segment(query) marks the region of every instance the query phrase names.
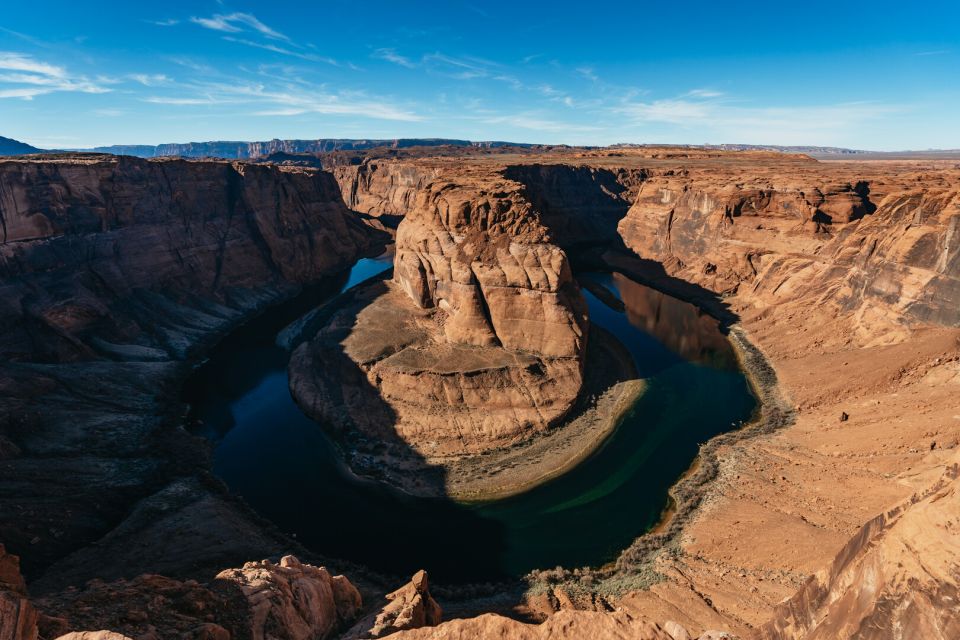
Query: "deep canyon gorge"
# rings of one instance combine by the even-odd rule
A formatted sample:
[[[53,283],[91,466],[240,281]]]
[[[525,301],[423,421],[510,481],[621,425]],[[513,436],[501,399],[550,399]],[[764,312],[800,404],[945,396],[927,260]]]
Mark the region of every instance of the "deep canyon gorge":
[[[0,327],[0,638],[34,639],[106,629],[134,638],[448,638],[714,638],[813,639],[817,638],[958,637],[960,405],[960,165],[948,160],[819,162],[803,155],[670,148],[449,150],[331,152],[284,163],[62,154],[0,158]]]

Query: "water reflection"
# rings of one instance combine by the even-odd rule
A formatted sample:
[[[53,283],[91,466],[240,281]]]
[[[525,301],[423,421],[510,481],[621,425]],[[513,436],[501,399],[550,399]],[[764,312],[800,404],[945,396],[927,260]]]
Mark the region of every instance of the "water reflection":
[[[213,471],[263,515],[322,554],[356,560],[383,572],[402,574],[426,567],[437,580],[448,582],[485,580],[559,565],[574,566],[605,563],[656,522],[666,502],[667,491],[696,455],[698,444],[749,417],[755,402],[716,321],[689,305],[636,283],[618,274],[587,274],[593,293],[585,292],[593,322],[615,335],[629,350],[649,387],[604,447],[568,474],[522,495],[495,503],[465,507],[442,500],[414,499],[352,475],[321,428],[302,414],[289,396],[286,373],[287,353],[273,343],[282,328],[323,300],[391,266],[388,257],[362,261],[324,292],[314,292],[313,298],[269,311],[225,340],[187,386],[199,430],[216,442]]]

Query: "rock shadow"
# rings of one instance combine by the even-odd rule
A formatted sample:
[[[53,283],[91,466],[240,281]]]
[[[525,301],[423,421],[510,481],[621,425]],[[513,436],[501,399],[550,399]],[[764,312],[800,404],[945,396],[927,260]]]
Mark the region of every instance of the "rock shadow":
[[[523,184],[525,197],[540,211],[542,221],[551,231],[554,240],[567,254],[575,273],[592,270],[603,271],[618,270],[637,281],[679,299],[693,303],[720,321],[723,332],[739,320],[718,294],[697,284],[671,276],[661,262],[640,257],[625,245],[618,231],[618,224],[627,214],[632,203],[630,199],[631,189],[648,177],[643,169],[607,169],[585,166],[529,164],[508,166],[503,173],[504,177]],[[868,203],[869,186],[861,181],[856,188]]]
[[[197,395],[196,417],[204,422],[204,428],[222,439],[214,455],[214,472],[261,514],[314,552],[363,565],[390,585],[424,568],[438,583],[457,584],[497,581],[510,578],[500,567],[505,541],[501,526],[444,496],[445,473],[409,447],[396,433],[396,416],[363,371],[345,352],[339,340],[366,303],[356,291],[375,296],[386,288],[374,278],[323,302],[313,326],[321,326],[336,315],[338,329],[298,345],[292,356],[272,341],[291,314],[283,311],[280,322],[270,313],[254,322],[211,357],[202,374],[215,388],[205,385]],[[442,497],[425,498],[398,491],[382,456],[403,461],[404,485],[413,477]],[[288,382],[288,357],[293,378]],[[310,310],[298,304],[300,313]]]
[[[553,242],[569,253],[592,246],[603,245],[618,241],[617,224],[626,215],[631,203],[628,197],[630,182],[641,180],[646,174],[642,171],[613,170],[586,166],[526,164],[509,166],[503,172],[504,177],[522,184],[524,196],[540,212],[541,220],[551,231]]]

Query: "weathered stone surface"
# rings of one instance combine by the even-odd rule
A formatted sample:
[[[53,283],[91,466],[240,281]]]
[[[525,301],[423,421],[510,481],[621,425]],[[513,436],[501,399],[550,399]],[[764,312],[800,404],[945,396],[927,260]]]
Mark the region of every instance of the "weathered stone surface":
[[[38,635],[37,624],[38,616],[36,611],[27,598],[27,593],[25,583],[19,569],[19,558],[6,552],[4,545],[0,544],[0,639],[7,640],[37,640]]]
[[[948,172],[931,179],[920,170],[901,169],[888,173],[884,167],[812,166],[799,169],[774,165],[750,169],[720,165],[709,168],[693,167],[684,172],[668,171],[653,172],[618,228],[624,243],[641,257],[662,263],[669,274],[722,293],[736,292],[762,306],[812,305],[832,317],[857,317],[861,334],[873,333],[873,340],[900,339],[903,325],[917,321],[951,325],[960,323],[957,310],[959,257],[954,240],[960,191]]]
[[[907,502],[872,519],[843,548],[830,566],[819,571],[792,597],[775,608],[772,619],[759,629],[756,638],[764,640],[817,640],[857,638],[863,640],[881,640],[893,637],[946,640],[960,636],[960,615],[955,604],[960,592],[960,491],[960,464],[953,463],[939,482],[917,494]]]
[[[246,638],[253,640],[321,640],[344,628],[355,619],[362,605],[359,591],[343,576],[333,576],[324,568],[301,563],[294,556],[285,556],[277,565],[268,561],[250,562],[240,568],[224,570],[206,586],[193,580],[181,581],[157,575],[143,575],[133,579],[108,582],[93,580],[82,589],[72,588],[37,600],[37,605],[44,614],[40,625],[45,637],[59,636],[57,629],[71,632],[65,637],[109,640],[115,636],[95,634],[117,633],[116,637],[149,637],[191,640],[224,640]],[[111,631],[79,631],[91,628],[105,628]]]
[[[133,640],[122,634],[111,631],[100,630],[102,631],[93,631],[71,632],[58,637],[57,640]]]
[[[378,612],[360,621],[344,636],[344,640],[356,640],[368,638],[381,638],[401,631],[439,625],[442,620],[442,610],[430,594],[427,573],[421,570],[414,575],[409,583],[386,596],[388,603]]]
[[[291,359],[291,392],[305,411],[349,435],[358,446],[371,437],[395,442],[428,459],[469,455],[522,442],[552,427],[568,413],[583,384],[582,370],[588,327],[587,311],[563,250],[550,242],[550,233],[518,184],[504,178],[499,171],[480,167],[435,166],[430,160],[412,163],[374,161],[335,170],[348,204],[370,214],[404,216],[397,230],[394,279],[358,304],[335,315],[311,345],[302,345]]]
[[[202,443],[178,427],[182,422],[178,394],[191,362],[225,333],[256,312],[349,265],[387,237],[369,230],[344,204],[332,175],[311,169],[218,162],[156,161],[84,155],[0,161],[0,487],[0,539],[24,557],[24,571],[32,582],[56,560],[79,583],[100,574],[112,579],[154,570],[126,539],[114,553],[107,547],[85,547],[82,560],[67,557],[129,518],[133,505],[179,480],[207,474]],[[231,501],[218,484],[199,482],[190,491],[224,507],[206,512],[226,516],[230,526],[211,525],[162,562],[165,572],[197,566],[198,556],[219,557],[207,566],[221,567],[259,554],[286,550],[278,535],[262,536],[263,526],[242,507],[224,506]],[[39,589],[65,587],[61,579],[51,579]],[[130,555],[134,563],[122,565],[115,559]],[[127,529],[134,537],[150,527]]]
[[[250,627],[253,640],[265,640],[275,638],[283,640],[322,640],[332,635],[334,631],[353,620],[362,606],[360,594],[344,576],[331,576],[326,569],[303,564],[295,556],[284,556],[278,565],[266,561],[246,563],[242,568],[227,570],[218,574],[217,580],[237,584],[246,599],[250,612]]]
[[[692,637],[681,627],[674,622],[663,626],[625,612],[614,612],[608,613],[566,610],[558,612],[540,624],[528,624],[494,614],[486,614],[473,618],[449,621],[435,628],[428,628],[400,633],[393,636],[398,640],[465,640],[475,638],[496,638],[504,640],[578,640],[588,638],[600,640],[687,640]],[[715,632],[708,632],[699,637],[703,640],[714,640],[724,637]]]

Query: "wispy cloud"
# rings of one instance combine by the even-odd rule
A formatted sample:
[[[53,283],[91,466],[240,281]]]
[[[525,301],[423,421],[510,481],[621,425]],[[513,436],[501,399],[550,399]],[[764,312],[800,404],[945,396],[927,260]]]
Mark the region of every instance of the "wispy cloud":
[[[92,111],[93,114],[98,116],[105,117],[119,117],[127,114],[127,112],[121,109],[103,108],[105,109],[96,109]]]
[[[191,17],[190,21],[205,28],[218,31],[232,33],[240,33],[251,30],[255,31],[268,38],[289,41],[288,37],[263,23],[252,14],[239,12],[227,14],[216,14],[208,18],[200,17]]]
[[[395,49],[391,48],[379,48],[373,52],[372,57],[383,60],[408,68],[415,68],[417,65],[410,59],[397,53]]]
[[[912,55],[915,56],[933,56],[944,55],[952,52],[948,49],[942,49],[940,50],[934,50],[918,52]]]
[[[152,87],[160,85],[171,83],[171,78],[163,74],[149,74],[135,73],[128,76],[131,80],[148,87]]]
[[[592,67],[586,66],[582,66],[575,69],[576,73],[585,78],[591,81],[596,82],[600,80]]]
[[[223,36],[224,40],[289,56],[312,62],[319,62],[329,64],[335,66],[339,66],[339,62],[332,58],[304,52],[296,51],[269,43],[261,43],[241,38],[237,38],[230,36]]]
[[[500,125],[545,132],[579,132],[598,131],[597,127],[554,120],[536,113],[518,113],[493,116],[480,118],[481,122],[487,124]]]
[[[276,84],[252,83],[236,78],[215,82],[193,82],[179,87],[180,91],[177,95],[153,95],[142,99],[147,103],[186,107],[197,106],[246,105],[250,107],[249,116],[294,116],[308,114],[335,115],[350,115],[373,119],[418,122],[424,118],[408,108],[394,104],[382,97],[369,96],[362,92],[331,92],[322,87],[287,82]]]
[[[180,23],[180,20],[176,19],[167,19],[165,20],[148,20],[146,21],[157,26],[165,27],[174,26]]]
[[[494,62],[480,58],[469,56],[454,57],[440,52],[424,55],[421,62],[432,72],[457,80],[466,80],[489,77],[499,65]]]
[[[204,97],[186,98],[167,96],[150,96],[142,99],[146,103],[184,106],[209,105],[226,104],[230,102],[238,102],[235,100],[228,100],[215,98],[210,96]]]
[[[694,89],[684,94],[689,97],[704,98],[715,98],[723,96],[723,92],[718,91],[710,89],[702,88],[697,88],[699,89]]]
[[[106,82],[94,82],[85,76],[71,74],[66,68],[42,61],[26,54],[15,52],[0,52],[0,85],[8,85],[0,90],[0,98],[12,98],[31,99],[37,96],[57,92],[107,93],[111,90],[101,85]]]
[[[614,115],[625,119],[630,125],[643,128],[649,125],[672,125],[685,131],[695,131],[705,136],[716,136],[726,140],[749,141],[772,140],[781,144],[810,144],[817,140],[834,139],[839,135],[866,123],[903,110],[902,107],[866,101],[819,105],[756,106],[725,97],[721,99],[719,92],[689,92],[675,98],[646,101],[626,101],[610,109]]]

